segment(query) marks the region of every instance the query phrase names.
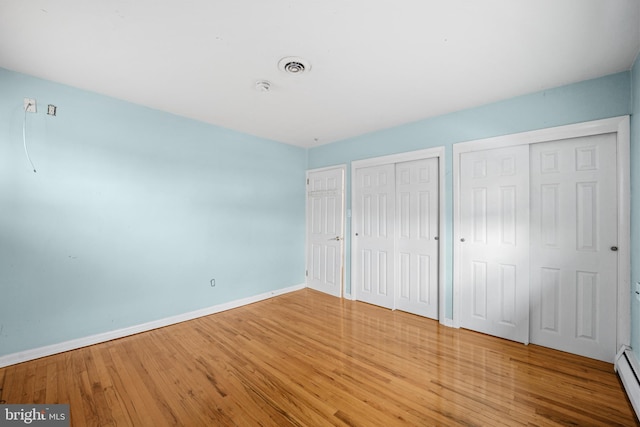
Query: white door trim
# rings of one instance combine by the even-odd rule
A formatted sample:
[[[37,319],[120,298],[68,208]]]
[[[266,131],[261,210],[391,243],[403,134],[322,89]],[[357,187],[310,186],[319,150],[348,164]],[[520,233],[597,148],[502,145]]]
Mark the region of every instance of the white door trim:
[[[379,166],[384,165],[437,157],[439,166],[439,229],[439,241],[438,304],[438,314],[439,322],[445,324],[446,291],[445,286],[446,262],[446,213],[445,190],[445,146],[438,147],[413,151],[366,159],[351,162],[351,181],[355,178],[357,169],[373,166]],[[354,285],[354,272],[351,268],[351,296],[354,301],[356,298],[356,288]],[[356,204],[356,195],[352,184],[351,199],[351,208]],[[351,243],[351,259],[353,260],[358,255],[354,253],[354,245]],[[351,229],[354,230],[353,223]]]
[[[630,141],[629,116],[617,117],[502,136],[454,144],[453,147],[454,231],[453,241],[454,257],[453,286],[453,327],[460,327],[459,298],[460,271],[455,267],[461,265],[460,222],[460,157],[462,153],[502,147],[535,143],[608,133],[617,133],[617,143],[618,229],[618,246],[619,250],[618,267],[617,324],[617,348],[630,344],[630,294],[631,290],[630,279]]]
[[[343,210],[341,220],[341,231],[340,235],[343,236],[340,248],[340,266],[341,297],[344,298],[346,294],[345,267],[345,243],[346,205],[346,184],[347,176],[346,174],[347,168],[346,164],[331,166],[306,170],[305,177],[307,183],[311,173],[337,169],[342,171],[343,180],[342,187],[342,202]],[[309,266],[307,264],[309,253],[309,244],[310,240],[309,233],[309,215],[306,191],[306,184],[305,187],[305,268],[308,273]],[[307,283],[307,277],[305,274],[305,286]]]

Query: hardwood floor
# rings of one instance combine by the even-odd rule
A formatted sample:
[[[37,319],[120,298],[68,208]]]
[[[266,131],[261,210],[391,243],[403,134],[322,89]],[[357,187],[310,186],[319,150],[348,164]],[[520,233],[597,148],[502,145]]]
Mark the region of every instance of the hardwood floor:
[[[402,425],[421,426],[542,426],[565,425],[638,426],[636,419],[612,365],[531,345],[527,346],[471,332],[444,327],[431,320],[401,312],[395,312],[362,303],[343,300],[306,289],[244,307],[125,338],[0,369],[0,400],[4,403],[70,403],[72,425],[127,426],[229,426],[316,426],[331,425],[388,426]]]

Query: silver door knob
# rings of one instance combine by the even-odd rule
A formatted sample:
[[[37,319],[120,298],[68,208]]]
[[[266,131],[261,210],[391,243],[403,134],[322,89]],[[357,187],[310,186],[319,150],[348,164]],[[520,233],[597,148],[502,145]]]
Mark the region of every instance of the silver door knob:
[[[337,236],[334,238],[328,240],[333,240],[340,241],[341,239],[341,237],[339,236]]]
[[[618,247],[617,246],[613,246],[609,249],[612,251],[618,251]]]
[[[465,238],[461,238],[460,241],[461,242],[465,242]]]

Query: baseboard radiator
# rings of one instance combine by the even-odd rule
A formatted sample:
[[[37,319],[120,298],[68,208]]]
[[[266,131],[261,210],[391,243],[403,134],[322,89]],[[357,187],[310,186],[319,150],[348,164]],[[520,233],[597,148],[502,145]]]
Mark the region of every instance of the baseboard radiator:
[[[633,407],[637,417],[640,419],[640,367],[634,354],[629,347],[623,346],[617,354],[616,357],[614,366],[623,384],[628,397]]]

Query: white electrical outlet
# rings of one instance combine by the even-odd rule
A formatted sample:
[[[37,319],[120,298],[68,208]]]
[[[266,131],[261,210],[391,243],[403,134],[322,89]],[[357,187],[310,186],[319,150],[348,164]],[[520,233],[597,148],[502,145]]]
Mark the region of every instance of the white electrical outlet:
[[[36,113],[36,100],[34,99],[28,98],[24,98],[24,107],[25,111],[29,112]]]

